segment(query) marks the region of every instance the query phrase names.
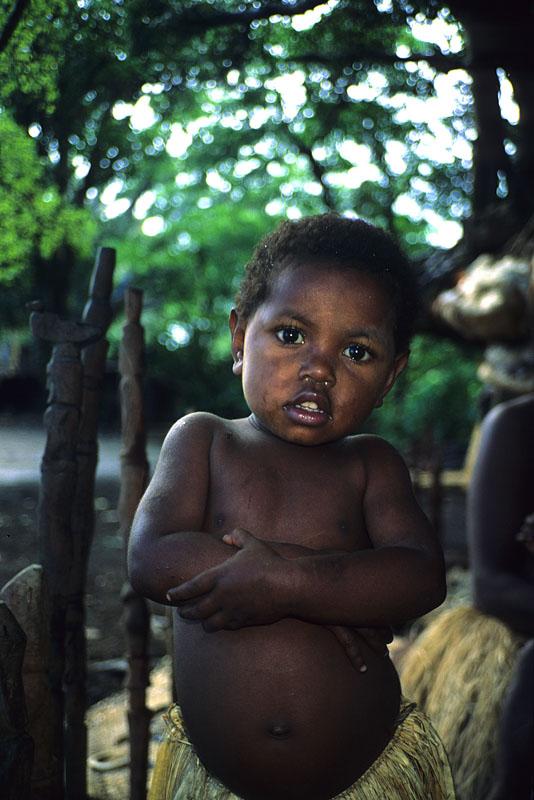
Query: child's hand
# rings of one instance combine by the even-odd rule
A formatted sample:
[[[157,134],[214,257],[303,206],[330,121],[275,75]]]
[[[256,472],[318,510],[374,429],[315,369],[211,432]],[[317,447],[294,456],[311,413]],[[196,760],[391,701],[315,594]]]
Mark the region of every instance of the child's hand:
[[[236,529],[222,537],[224,542],[237,548],[235,554],[222,563],[169,590],[166,595],[169,602],[178,607],[178,612],[183,619],[201,621],[205,631],[232,630],[249,625],[271,624],[287,615],[276,601],[279,595],[278,591],[273,591],[273,581],[289,562],[277,554],[273,548],[244,529]]]
[[[356,670],[363,673],[367,671],[367,665],[364,658],[361,645],[361,640],[364,639],[370,648],[379,655],[385,657],[389,654],[387,646],[393,639],[393,635],[390,628],[356,628],[345,626],[328,626],[343,647],[352,664]]]

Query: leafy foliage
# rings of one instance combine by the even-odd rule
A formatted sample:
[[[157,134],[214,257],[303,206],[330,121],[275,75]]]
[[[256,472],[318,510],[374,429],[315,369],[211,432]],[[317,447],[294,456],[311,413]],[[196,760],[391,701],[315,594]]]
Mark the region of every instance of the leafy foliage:
[[[17,280],[22,280],[21,285],[28,287],[28,267],[34,255],[47,260],[51,259],[62,245],[67,243],[77,247],[80,255],[90,256],[95,225],[86,210],[73,207],[67,204],[54,186],[46,185],[43,166],[36,152],[35,144],[5,112],[0,112],[0,138],[2,145],[0,152],[0,216],[4,222],[0,229],[0,284],[6,284],[11,288],[17,289]]]
[[[471,430],[477,419],[477,400],[480,390],[480,382],[476,373],[477,354],[448,340],[440,340],[430,336],[416,336],[412,344],[409,367],[400,376],[383,406],[372,418],[371,427],[406,453],[416,444],[425,444],[429,452],[436,444],[440,447],[462,446],[467,443]]]
[[[152,0],[33,1],[0,57],[0,125],[8,129],[12,144],[1,157],[0,208],[7,227],[0,254],[2,273],[22,303],[38,291],[56,311],[80,309],[87,282],[91,249],[99,243],[118,247],[118,291],[129,282],[144,288],[151,375],[175,391],[180,409],[214,402],[220,411],[238,407],[237,391],[219,368],[228,353],[226,317],[243,266],[258,238],[283,218],[333,209],[356,214],[388,228],[416,260],[429,254],[438,221],[462,222],[471,211],[472,181],[471,141],[475,137],[470,75],[462,70],[462,31],[447,8],[436,2],[335,0],[322,4],[308,0]],[[450,38],[439,46],[422,38],[421,29],[435,19]],[[436,91],[446,81],[451,99],[446,110],[437,105]],[[424,363],[438,348],[425,351],[422,343],[411,361]],[[5,0],[0,3],[0,30],[13,5]],[[8,312],[11,324],[25,325],[24,313]],[[423,417],[413,410],[406,414],[414,431]],[[209,373],[214,369],[216,391],[210,391]],[[120,323],[112,331],[116,348]]]
[[[68,6],[68,0],[32,0],[24,9],[15,31],[6,42],[0,61],[0,103],[31,99],[32,103],[38,108],[46,112],[50,112],[58,98],[57,82],[63,46],[68,34],[62,21]],[[17,3],[12,0],[0,0],[0,32],[6,30],[11,16],[16,10]]]

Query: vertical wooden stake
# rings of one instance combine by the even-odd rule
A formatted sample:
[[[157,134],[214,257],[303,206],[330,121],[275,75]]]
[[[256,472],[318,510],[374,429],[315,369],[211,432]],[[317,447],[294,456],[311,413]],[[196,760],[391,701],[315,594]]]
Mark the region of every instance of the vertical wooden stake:
[[[142,381],[144,354],[144,333],[140,321],[142,305],[142,291],[128,288],[125,298],[125,311],[126,319],[119,355],[120,388],[122,431],[121,472],[121,484],[118,510],[121,529],[126,549],[134,513],[146,486],[148,474],[148,464],[146,456],[146,436],[143,410]],[[146,796],[150,714],[146,706],[146,692],[149,682],[149,661],[148,648],[150,621],[147,601],[135,593],[127,582],[123,589],[122,596],[125,606],[125,618],[128,664],[127,688],[129,701],[128,716],[130,739],[130,800],[144,800]]]
[[[80,358],[80,348],[97,340],[101,334],[100,329],[85,324],[61,320],[56,314],[34,311],[29,319],[33,335],[54,344],[48,368],[49,398],[44,420],[47,437],[41,468],[39,515],[39,533],[43,564],[50,592],[50,643],[51,647],[50,680],[53,701],[51,733],[55,770],[54,783],[55,799],[64,800],[64,700],[63,683],[65,659],[66,612],[70,587],[68,578],[73,566],[73,548],[71,518],[77,477],[76,452],[82,391],[82,366]]]
[[[82,800],[86,795],[87,732],[85,722],[87,699],[86,685],[87,653],[85,633],[85,594],[88,559],[94,532],[94,498],[95,476],[98,457],[98,422],[101,388],[104,375],[108,343],[104,335],[113,316],[110,301],[116,252],[110,248],[101,248],[97,255],[90,286],[90,295],[83,314],[83,322],[100,327],[103,336],[82,350],[83,382],[80,420],[76,449],[77,467],[76,486],[72,511],[73,556],[66,619],[65,662],[65,783],[67,800]]]

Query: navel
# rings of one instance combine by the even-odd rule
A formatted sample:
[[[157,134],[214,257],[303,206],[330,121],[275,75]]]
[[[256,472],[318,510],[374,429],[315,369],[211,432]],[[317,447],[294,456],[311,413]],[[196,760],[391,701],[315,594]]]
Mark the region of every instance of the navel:
[[[219,528],[223,527],[224,523],[225,520],[224,515],[221,514],[216,516],[215,520],[215,524],[217,528]]]
[[[346,521],[342,520],[338,522],[338,524],[340,532],[343,534],[347,534],[348,532],[348,525]]]
[[[291,728],[289,724],[282,722],[274,723],[268,728],[268,733],[276,739],[283,739],[288,738],[291,734]]]

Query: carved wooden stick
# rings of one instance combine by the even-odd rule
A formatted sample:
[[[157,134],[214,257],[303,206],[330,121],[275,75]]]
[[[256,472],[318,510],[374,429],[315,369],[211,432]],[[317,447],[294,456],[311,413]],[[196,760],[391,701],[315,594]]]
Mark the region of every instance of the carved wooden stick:
[[[2,790],[2,797],[6,800],[30,800],[30,780],[33,756],[33,743],[31,738],[26,732],[26,712],[21,674],[26,638],[24,633],[6,603],[2,601],[0,605],[0,778]]]
[[[89,299],[82,314],[84,322],[99,327],[103,334],[101,338],[83,349],[81,357],[83,368],[83,389],[77,447],[77,477],[72,513],[73,555],[67,611],[65,651],[65,785],[67,800],[81,800],[86,794],[87,732],[85,722],[85,714],[87,703],[86,683],[85,592],[88,560],[94,531],[94,494],[98,449],[97,441],[99,404],[108,346],[105,333],[113,316],[110,301],[116,252],[110,248],[100,248],[92,275]]]
[[[73,565],[73,546],[71,526],[71,516],[77,477],[76,452],[82,391],[82,367],[80,357],[80,347],[96,341],[101,335],[100,329],[90,325],[62,320],[54,314],[36,311],[30,315],[30,325],[34,335],[54,345],[48,368],[49,398],[44,420],[47,437],[42,461],[39,510],[39,533],[43,564],[50,592],[50,635],[51,653],[50,680],[53,697],[52,746],[55,770],[54,783],[55,797],[60,800],[64,797],[64,750],[63,731],[64,709],[63,680],[65,657],[65,625],[67,604],[70,587],[68,579]]]
[[[34,564],[22,570],[7,583],[0,593],[0,599],[4,600],[25,633],[27,643],[22,668],[22,677],[28,717],[28,731],[33,740],[35,749],[31,782],[31,795],[41,800],[55,800],[54,774],[51,727],[52,713],[52,698],[49,682],[49,630],[50,624],[49,613],[48,594],[42,565]]]
[[[143,410],[142,383],[144,348],[144,333],[140,321],[142,302],[142,292],[130,288],[126,291],[125,302],[126,321],[119,353],[119,360],[122,433],[121,468],[121,482],[118,511],[121,529],[126,549],[134,513],[146,486],[148,471],[148,464],[146,456],[146,437]],[[145,800],[146,790],[150,713],[146,706],[146,690],[149,683],[149,665],[148,646],[150,621],[147,601],[135,593],[127,582],[123,589],[122,596],[125,606],[125,618],[128,664],[127,686],[129,701],[128,717],[130,737],[130,800]]]

